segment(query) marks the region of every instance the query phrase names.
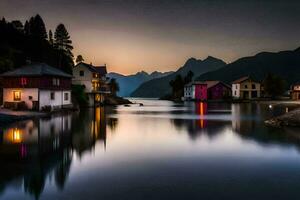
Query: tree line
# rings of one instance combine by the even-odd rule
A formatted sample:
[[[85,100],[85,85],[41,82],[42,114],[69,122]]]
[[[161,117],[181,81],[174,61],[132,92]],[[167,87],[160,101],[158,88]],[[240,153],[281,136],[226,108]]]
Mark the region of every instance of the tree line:
[[[3,17],[0,21],[0,73],[20,67],[31,62],[42,62],[58,68],[68,73],[72,74],[72,67],[74,66],[72,49],[73,51],[72,41],[68,32],[64,24],[59,24],[56,28],[53,35],[52,30],[47,31],[45,24],[41,16],[37,14],[38,15],[32,17],[23,24],[20,20],[16,20],[9,22]]]

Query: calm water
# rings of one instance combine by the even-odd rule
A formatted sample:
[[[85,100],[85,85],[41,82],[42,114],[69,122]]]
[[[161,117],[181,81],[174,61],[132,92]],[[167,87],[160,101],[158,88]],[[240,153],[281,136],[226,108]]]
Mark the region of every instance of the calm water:
[[[204,104],[198,103],[176,104],[166,101],[142,100],[134,100],[143,103],[143,107],[136,105],[129,107],[105,108],[90,109],[75,113],[59,115],[44,119],[23,121],[1,128],[0,149],[0,199],[122,199],[268,199],[300,199],[300,178],[300,131],[296,129],[289,129],[283,130],[266,128],[263,124],[263,120],[271,116],[283,113],[281,109],[270,109],[267,105],[247,104]]]

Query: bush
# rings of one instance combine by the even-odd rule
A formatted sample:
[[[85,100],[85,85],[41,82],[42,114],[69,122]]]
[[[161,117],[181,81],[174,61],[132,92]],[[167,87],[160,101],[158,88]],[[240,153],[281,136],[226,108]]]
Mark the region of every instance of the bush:
[[[88,98],[84,90],[85,90],[85,86],[83,85],[72,85],[72,92],[73,102],[75,105],[77,102],[80,106],[84,106],[88,105]]]

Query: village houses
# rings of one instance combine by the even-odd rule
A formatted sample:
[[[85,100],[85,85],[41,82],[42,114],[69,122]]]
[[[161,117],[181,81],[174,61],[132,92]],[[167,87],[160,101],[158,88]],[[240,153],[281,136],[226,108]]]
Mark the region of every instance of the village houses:
[[[198,101],[205,100],[219,100],[230,97],[231,95],[231,87],[228,85],[220,81],[195,81],[185,85],[184,90],[184,99],[187,100],[200,100]]]

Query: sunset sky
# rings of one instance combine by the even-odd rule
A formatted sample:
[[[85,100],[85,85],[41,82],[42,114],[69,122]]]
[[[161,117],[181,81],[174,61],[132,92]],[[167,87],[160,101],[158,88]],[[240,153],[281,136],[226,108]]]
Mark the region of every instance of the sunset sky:
[[[19,19],[23,22],[30,17],[38,13],[42,16],[48,29],[54,30],[57,24],[64,23],[69,31],[74,47],[74,55],[82,54],[86,61],[97,65],[108,64],[108,70],[125,74],[130,74],[142,70],[149,72],[156,70],[161,71],[175,70],[180,66],[190,57],[203,59],[210,55],[222,59],[226,62],[231,62],[240,57],[244,56],[253,55],[261,51],[276,51],[296,48],[300,46],[300,1],[239,1],[189,0],[87,0],[83,1],[75,0],[0,0],[0,16],[2,15],[8,20]]]

